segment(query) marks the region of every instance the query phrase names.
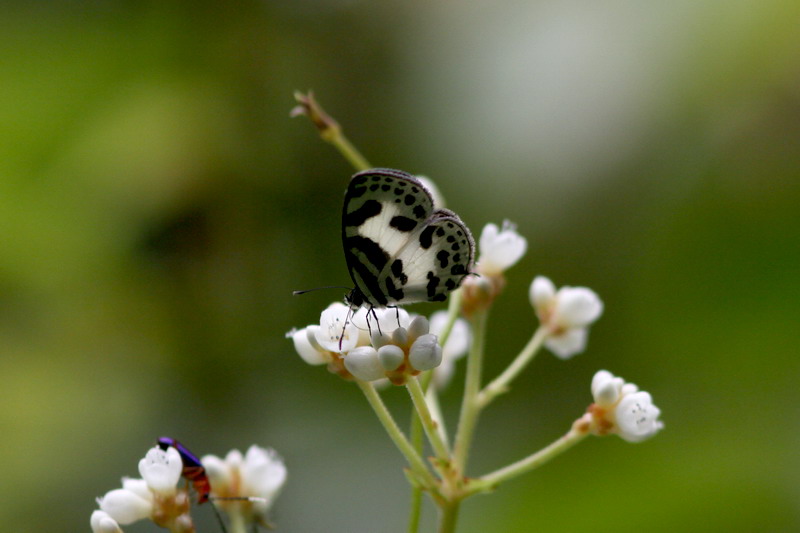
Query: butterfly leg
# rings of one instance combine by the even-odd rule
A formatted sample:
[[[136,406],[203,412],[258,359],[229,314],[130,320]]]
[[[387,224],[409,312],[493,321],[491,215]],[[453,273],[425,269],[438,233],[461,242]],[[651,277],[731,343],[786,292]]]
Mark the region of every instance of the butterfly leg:
[[[353,310],[352,306],[348,308],[348,312],[345,319],[341,334],[340,333],[339,342],[339,349],[341,353],[343,343],[343,339],[346,329],[347,326],[350,320],[350,318],[353,314]]]
[[[375,310],[374,306],[370,308],[370,311],[376,322],[378,330],[379,335],[383,335],[382,334],[380,327],[380,323],[376,313]],[[367,321],[368,326],[369,328],[369,321]],[[371,335],[371,329],[370,331],[370,337]]]
[[[402,327],[401,326],[399,318],[399,306],[395,305],[390,305],[386,307],[395,309],[396,315],[396,319],[398,328]]]

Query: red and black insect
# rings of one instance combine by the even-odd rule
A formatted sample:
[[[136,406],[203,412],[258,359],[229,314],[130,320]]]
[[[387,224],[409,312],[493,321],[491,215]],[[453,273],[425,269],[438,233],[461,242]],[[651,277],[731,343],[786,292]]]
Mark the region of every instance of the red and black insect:
[[[162,437],[158,439],[157,444],[162,450],[166,451],[169,447],[173,447],[179,454],[181,458],[183,467],[182,472],[182,476],[187,480],[191,482],[198,495],[198,505],[209,501],[209,497],[211,490],[211,486],[205,469],[199,459],[187,448],[175,439],[167,437]]]

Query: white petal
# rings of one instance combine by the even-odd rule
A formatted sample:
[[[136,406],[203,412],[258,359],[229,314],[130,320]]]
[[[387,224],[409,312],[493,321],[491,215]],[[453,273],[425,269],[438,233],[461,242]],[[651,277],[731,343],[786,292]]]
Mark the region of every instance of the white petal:
[[[385,371],[379,360],[376,350],[370,346],[361,346],[350,351],[344,358],[344,363],[347,370],[357,378],[363,381],[371,381],[385,377]]]
[[[103,497],[97,500],[102,511],[108,514],[117,522],[124,525],[149,517],[152,511],[152,505],[147,501],[143,499],[136,494],[126,489],[116,489],[109,492]]]
[[[602,313],[603,305],[596,293],[590,289],[583,287],[562,287],[558,292],[556,298],[555,319],[560,326],[567,328],[578,328],[587,326],[599,318]]]
[[[136,494],[143,499],[150,502],[153,502],[153,493],[149,488],[146,481],[144,479],[136,478],[130,478],[124,477],[122,480],[122,487]]]
[[[600,370],[594,375],[591,386],[591,389],[594,400],[597,404],[607,406],[613,405],[619,399],[621,388],[624,382],[621,378],[616,377],[606,370]]]
[[[585,350],[588,334],[588,330],[583,327],[578,329],[571,329],[558,336],[550,336],[545,340],[544,345],[559,358],[563,359],[567,359]]]
[[[355,315],[352,320],[357,328],[368,335],[370,331],[374,334],[377,331],[389,335],[399,327],[408,328],[411,322],[410,314],[402,308],[374,308],[371,312],[368,308],[362,307]],[[358,344],[365,344],[361,342]]]
[[[226,454],[225,461],[230,469],[240,469],[244,461],[244,457],[241,452],[237,449],[233,449]]]
[[[148,451],[144,459],[139,462],[139,471],[149,488],[155,491],[169,494],[174,493],[176,485],[181,475],[183,466],[180,455],[175,448],[170,447],[165,451],[156,446]]]
[[[470,341],[470,331],[469,326],[466,320],[458,318],[455,322],[446,343],[443,347],[443,356],[444,360],[453,359],[457,359],[463,356],[468,350]],[[448,315],[447,311],[436,311],[430,318],[430,332],[440,337],[446,324]]]
[[[551,280],[544,276],[537,276],[533,281],[529,290],[529,297],[532,305],[541,319],[543,314],[548,312],[555,299],[556,291],[555,286]]]
[[[310,335],[315,335],[316,330],[318,330],[320,326],[309,326],[303,329],[290,331],[288,335],[292,338],[295,350],[306,363],[313,365],[318,365],[326,362],[324,352],[317,350],[309,339]]]
[[[615,411],[619,435],[624,439],[630,442],[639,442],[652,436],[664,427],[658,419],[660,411],[653,403],[649,393],[641,391],[623,397]]]
[[[445,207],[445,202],[443,197],[437,186],[435,184],[431,179],[425,176],[421,175],[417,175],[416,177],[423,185],[426,190],[431,194],[435,208],[440,209]]]
[[[282,460],[273,450],[269,450],[253,445],[247,451],[242,471],[242,479],[249,496],[255,496],[270,499],[280,490],[287,478],[287,470]]]
[[[96,510],[91,514],[90,522],[93,533],[121,533],[122,531],[117,522],[112,517],[102,510]]]
[[[508,221],[504,221],[502,231],[494,224],[487,224],[483,229],[479,241],[480,254],[478,263],[478,267],[481,272],[488,275],[497,275],[514,265],[525,253],[527,249],[527,240],[517,233],[515,226]]]
[[[219,457],[215,455],[206,455],[201,458],[201,463],[205,469],[211,485],[216,491],[221,492],[231,484],[232,476],[232,471],[228,464]]]
[[[349,351],[355,347],[358,340],[358,331],[352,321],[348,321],[348,316],[350,311],[349,307],[337,302],[331,305],[321,313],[319,330],[315,330],[315,337],[317,341],[323,349],[336,353]]]

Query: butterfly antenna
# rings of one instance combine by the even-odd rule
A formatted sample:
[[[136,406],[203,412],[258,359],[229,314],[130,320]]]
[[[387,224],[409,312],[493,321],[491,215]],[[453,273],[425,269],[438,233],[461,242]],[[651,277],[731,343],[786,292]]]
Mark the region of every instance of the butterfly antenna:
[[[350,287],[340,286],[326,286],[320,287],[310,289],[302,290],[296,290],[291,293],[294,295],[299,295],[319,290],[328,289],[345,289],[349,291]]]

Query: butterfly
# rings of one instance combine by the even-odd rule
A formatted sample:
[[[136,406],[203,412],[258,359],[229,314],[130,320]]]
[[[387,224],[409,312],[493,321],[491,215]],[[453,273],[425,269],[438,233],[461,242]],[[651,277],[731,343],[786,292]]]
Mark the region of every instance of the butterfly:
[[[475,246],[473,238],[468,228],[454,212],[446,209],[435,209],[432,195],[416,177],[399,170],[376,168],[357,173],[352,177],[345,194],[342,218],[342,238],[347,268],[355,286],[345,298],[352,309],[367,304],[372,308],[427,301],[437,302],[446,300],[448,293],[456,289],[471,271]]]

